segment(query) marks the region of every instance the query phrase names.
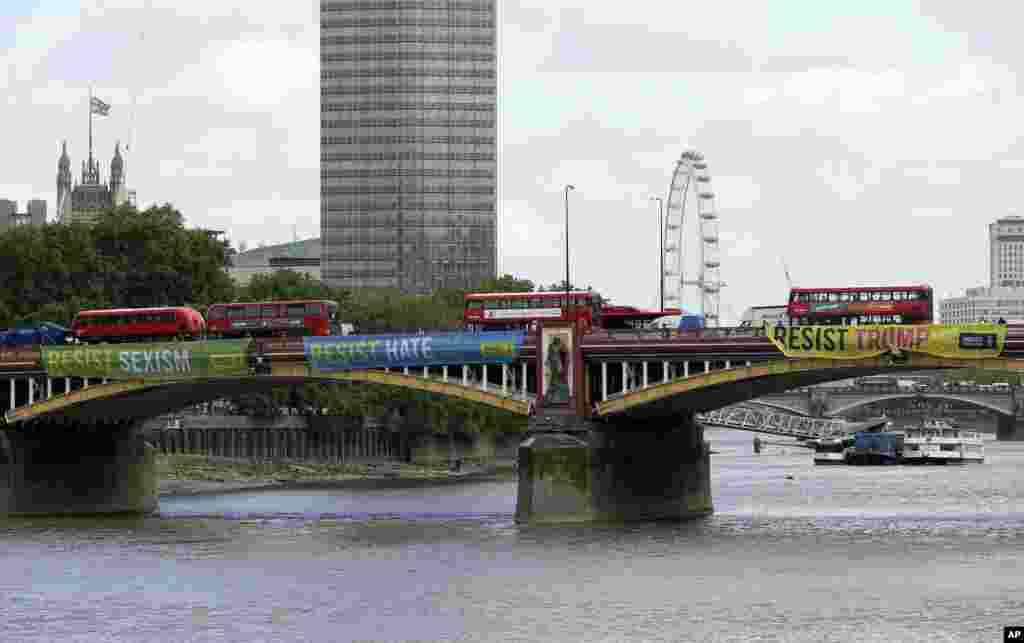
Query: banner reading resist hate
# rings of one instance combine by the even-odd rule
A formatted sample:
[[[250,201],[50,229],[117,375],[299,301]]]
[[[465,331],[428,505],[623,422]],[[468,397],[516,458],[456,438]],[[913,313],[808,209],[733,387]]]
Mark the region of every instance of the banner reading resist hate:
[[[237,340],[84,346],[42,347],[43,366],[50,377],[98,377],[116,379],[177,379],[199,377],[236,376],[249,374],[248,349],[252,339]]]
[[[765,323],[765,332],[776,347],[788,357],[851,359],[869,358],[884,354],[914,352],[939,357],[959,359],[980,359],[996,357],[1002,352],[1006,336],[1006,326],[989,324],[949,325],[869,325],[847,326],[771,326]]]
[[[386,367],[393,368],[467,364],[508,364],[515,361],[520,353],[525,333],[520,331],[468,333],[440,333],[416,335],[342,336],[330,337],[305,337],[304,341],[307,364],[315,372],[325,372]]]

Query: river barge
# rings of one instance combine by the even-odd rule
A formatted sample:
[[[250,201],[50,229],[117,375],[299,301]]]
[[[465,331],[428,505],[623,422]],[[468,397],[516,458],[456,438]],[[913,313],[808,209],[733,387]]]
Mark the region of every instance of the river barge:
[[[961,429],[943,419],[926,420],[920,427],[911,427],[906,429],[903,453],[904,462],[911,464],[956,464],[979,463],[984,462],[984,442],[980,433]]]

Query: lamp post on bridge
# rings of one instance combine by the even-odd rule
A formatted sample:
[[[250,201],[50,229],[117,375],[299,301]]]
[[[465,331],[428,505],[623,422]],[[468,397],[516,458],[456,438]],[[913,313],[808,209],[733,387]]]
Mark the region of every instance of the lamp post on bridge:
[[[659,297],[659,312],[664,312],[664,270],[663,266],[664,258],[664,241],[663,218],[663,199],[660,197],[651,196],[649,200],[652,201],[657,200],[659,205]]]
[[[570,276],[569,243],[569,209],[568,194],[570,190],[575,190],[574,185],[568,184],[564,187],[565,207],[565,248],[566,270],[565,280],[566,302],[566,307],[568,310],[570,293]]]

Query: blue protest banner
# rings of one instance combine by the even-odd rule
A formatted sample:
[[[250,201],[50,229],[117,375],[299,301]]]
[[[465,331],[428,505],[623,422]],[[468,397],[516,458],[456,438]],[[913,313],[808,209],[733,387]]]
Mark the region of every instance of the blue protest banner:
[[[523,331],[503,332],[460,332],[448,333],[310,337],[303,338],[306,364],[315,371],[326,372],[375,368],[395,368],[466,364],[510,364],[518,358],[525,335]]]

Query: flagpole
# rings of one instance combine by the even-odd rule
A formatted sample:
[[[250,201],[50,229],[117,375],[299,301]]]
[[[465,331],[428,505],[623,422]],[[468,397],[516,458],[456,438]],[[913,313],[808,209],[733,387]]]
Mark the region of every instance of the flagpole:
[[[92,170],[93,156],[92,119],[92,89],[90,85],[89,98],[89,162],[88,170],[90,174]]]

